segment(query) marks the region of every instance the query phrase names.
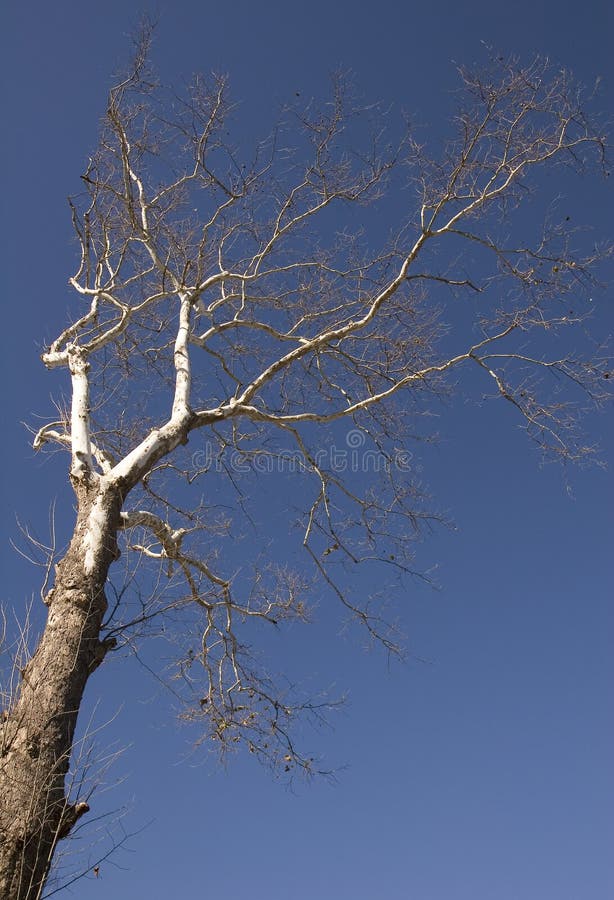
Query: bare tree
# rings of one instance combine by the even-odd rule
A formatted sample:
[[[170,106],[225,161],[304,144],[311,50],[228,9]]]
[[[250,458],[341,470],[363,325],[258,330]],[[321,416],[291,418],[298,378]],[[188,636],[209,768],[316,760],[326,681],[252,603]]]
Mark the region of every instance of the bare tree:
[[[113,648],[132,645],[163,616],[171,616],[178,645],[175,674],[190,716],[203,722],[203,735],[230,749],[239,744],[285,771],[313,771],[315,764],[296,743],[292,725],[299,712],[318,717],[328,701],[305,698],[274,678],[251,650],[260,626],[278,628],[286,619],[307,620],[313,587],[330,592],[373,638],[395,653],[398,644],[375,597],[363,597],[353,575],[368,565],[386,566],[396,578],[412,573],[412,547],[429,511],[404,457],[410,440],[420,435],[420,416],[450,382],[474,370],[544,450],[569,460],[586,455],[573,416],[581,397],[599,402],[608,372],[596,348],[587,361],[575,356],[562,329],[583,324],[582,295],[607,247],[577,253],[570,224],[551,207],[539,228],[522,214],[545,168],[559,165],[560,176],[603,168],[604,138],[583,112],[580,95],[567,76],[538,61],[523,69],[512,59],[484,77],[461,71],[463,97],[451,140],[436,159],[408,132],[390,149],[382,110],[354,105],[340,76],[327,105],[285,109],[278,130],[248,158],[229,139],[230,106],[225,78],[197,79],[181,99],[160,89],[147,67],[148,34],[142,36],[131,72],[111,89],[97,153],[89,161],[70,211],[81,254],[71,285],[79,308],[73,320],[42,354],[44,366],[68,370],[72,397],[35,436],[34,447],[58,446],[68,452],[76,506],[75,533],[43,592],[49,615],[39,642],[4,713],[1,732],[0,893],[9,900],[40,897],[56,847],[90,807],[68,796],[67,780],[78,713],[88,679]],[[237,573],[229,561],[234,529],[257,516],[244,485],[259,472],[276,472],[304,512],[288,512],[288,528],[298,523],[308,564],[292,569],[254,537],[252,558]],[[414,210],[378,246],[360,227],[368,205],[398,189]],[[143,565],[152,567],[139,593],[135,573]],[[206,435],[197,452],[185,446],[195,432]],[[358,451],[371,454],[372,466],[355,465]],[[454,328],[444,325],[453,302]]]

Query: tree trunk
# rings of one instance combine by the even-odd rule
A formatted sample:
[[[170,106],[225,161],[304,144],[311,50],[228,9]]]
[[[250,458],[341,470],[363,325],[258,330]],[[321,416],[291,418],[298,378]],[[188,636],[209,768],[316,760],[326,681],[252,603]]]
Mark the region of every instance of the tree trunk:
[[[109,646],[100,640],[100,629],[107,606],[104,589],[109,567],[117,552],[116,537],[121,500],[118,490],[106,490],[98,483],[88,484],[81,482],[76,485],[78,512],[75,530],[67,553],[57,568],[55,583],[47,598],[49,608],[47,622],[34,656],[21,672],[20,690],[11,708],[3,712],[0,731],[0,896],[5,900],[33,900],[41,895],[56,844],[61,838],[66,837],[80,816],[89,809],[86,803],[71,804],[65,792],[65,781],[69,766],[78,712],[88,678],[102,661]]]

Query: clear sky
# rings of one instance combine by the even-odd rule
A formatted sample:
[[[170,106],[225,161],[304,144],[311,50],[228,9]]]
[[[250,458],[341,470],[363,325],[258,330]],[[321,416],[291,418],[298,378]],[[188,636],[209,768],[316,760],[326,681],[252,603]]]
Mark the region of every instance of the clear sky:
[[[290,792],[249,759],[237,758],[221,769],[212,753],[191,750],[193,735],[175,724],[171,700],[144,669],[131,660],[110,660],[90,683],[86,715],[101,729],[98,747],[123,748],[89,817],[125,807],[119,826],[112,815],[89,826],[104,854],[106,830],[128,834],[121,849],[71,888],[78,898],[248,897],[269,900],[332,898],[411,900],[609,900],[614,894],[614,733],[612,713],[612,470],[594,468],[566,473],[540,462],[507,410],[458,401],[438,410],[441,442],[422,458],[424,480],[458,529],[434,531],[418,557],[425,568],[438,562],[438,592],[417,584],[395,599],[408,640],[408,664],[389,664],[383,654],[363,652],[360,635],[332,636],[318,626],[294,639],[312,683],[347,693],[348,703],[329,728],[312,737],[318,753],[340,769],[336,783],[299,784]],[[127,37],[144,6],[131,0],[32,2],[5,4],[1,26],[3,136],[1,145],[4,330],[2,602],[20,608],[39,591],[38,572],[12,551],[8,539],[18,539],[17,518],[46,540],[49,503],[57,499],[58,530],[64,535],[71,522],[71,499],[62,456],[37,457],[23,425],[52,414],[50,392],[66,388],[60,375],[45,373],[38,353],[65,321],[74,250],[67,201],[94,146],[111,74],[127,58]],[[370,99],[388,101],[430,123],[447,114],[457,64],[485,61],[484,43],[529,60],[537,52],[572,70],[581,81],[599,87],[604,108],[614,109],[613,12],[606,0],[598,2],[430,3],[269,2],[158,0],[154,60],[164,79],[178,82],[199,70],[227,71],[248,133],[265,134],[276,106],[292,93],[323,94],[329,73],[340,66],[353,71],[356,83]],[[611,236],[614,193],[611,183],[569,198],[583,220]],[[605,462],[614,462],[611,410],[587,423]],[[612,294],[595,293],[599,328],[612,332]],[[85,828],[72,849],[88,846]]]

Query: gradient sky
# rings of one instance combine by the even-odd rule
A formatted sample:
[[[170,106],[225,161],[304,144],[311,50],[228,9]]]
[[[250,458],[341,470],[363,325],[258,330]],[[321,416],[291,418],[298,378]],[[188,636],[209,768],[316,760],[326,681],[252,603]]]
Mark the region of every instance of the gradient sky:
[[[441,442],[422,458],[423,478],[458,529],[435,531],[420,553],[423,568],[438,563],[438,592],[417,584],[396,600],[408,643],[408,662],[390,664],[382,653],[363,651],[360,635],[332,636],[321,625],[292,639],[313,684],[348,693],[347,705],[311,743],[339,771],[336,783],[299,784],[290,792],[249,759],[237,758],[221,769],[212,753],[192,749],[193,734],[175,723],[171,700],[141,666],[130,660],[110,660],[90,682],[85,717],[100,729],[99,749],[124,749],[92,805],[91,824],[78,833],[67,865],[91,870],[66,894],[81,898],[247,897],[265,900],[332,898],[411,900],[609,900],[614,894],[614,726],[612,715],[612,469],[545,469],[502,403],[485,408],[460,401],[439,410]],[[132,0],[6,3],[2,15],[2,248],[4,293],[2,602],[19,610],[34,596],[34,620],[40,622],[39,573],[9,547],[18,537],[17,518],[45,541],[50,503],[55,499],[60,534],[70,528],[72,503],[62,456],[35,456],[24,425],[52,414],[50,394],[64,387],[62,374],[46,373],[38,358],[43,344],[64,324],[75,251],[66,201],[92,149],[112,72],[127,58],[128,36],[144,7]],[[246,133],[266,134],[275,107],[294,91],[321,96],[333,68],[351,69],[361,90],[433,122],[448,112],[457,63],[486,62],[485,44],[529,60],[537,52],[570,69],[589,86],[599,79],[603,108],[614,109],[614,19],[610,3],[530,2],[404,3],[382,0],[363,9],[346,1],[228,3],[159,0],[154,60],[163,78],[178,83],[195,71],[228,71]],[[569,197],[582,220],[611,234],[614,193],[612,182]],[[611,410],[587,423],[605,462],[614,462]],[[595,293],[598,327],[611,333],[614,320],[611,292]],[[93,875],[91,866],[124,829],[125,842]],[[90,852],[88,835],[101,841]]]

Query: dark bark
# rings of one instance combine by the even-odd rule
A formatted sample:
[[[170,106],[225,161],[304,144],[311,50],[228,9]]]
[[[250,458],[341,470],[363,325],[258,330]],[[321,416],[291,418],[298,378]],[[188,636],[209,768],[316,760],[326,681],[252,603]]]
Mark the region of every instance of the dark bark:
[[[67,553],[57,568],[55,584],[48,598],[48,619],[36,651],[23,671],[19,693],[10,709],[4,712],[0,735],[0,897],[4,900],[33,900],[41,895],[56,843],[67,835],[88,808],[86,803],[71,803],[66,794],[65,780],[68,771],[78,713],[88,679],[102,661],[109,647],[100,640],[100,631],[107,605],[104,589],[109,567],[117,552],[116,536],[121,502],[117,492],[105,494],[102,507],[103,515],[96,516],[96,527],[101,533],[102,549],[90,571],[86,571],[84,540],[91,528],[90,511],[97,494],[97,486],[76,485],[79,507],[75,530]]]

